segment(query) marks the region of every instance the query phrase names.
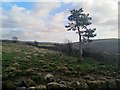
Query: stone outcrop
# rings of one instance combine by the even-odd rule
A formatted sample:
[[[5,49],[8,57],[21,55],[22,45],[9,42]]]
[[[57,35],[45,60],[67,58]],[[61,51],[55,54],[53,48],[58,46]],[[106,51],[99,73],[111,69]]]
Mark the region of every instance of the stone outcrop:
[[[113,80],[112,79],[108,80],[104,81],[106,80],[92,80],[78,81],[70,81],[72,82],[68,81],[70,82],[65,81],[57,82],[53,81],[53,82],[46,83],[46,85],[42,85],[34,86],[25,87],[21,86],[22,87],[18,87],[15,89],[12,90],[102,90],[100,89],[105,90],[114,90],[112,89],[117,90],[119,90],[120,88],[120,79],[118,79],[114,80],[116,79]],[[7,87],[6,90],[10,90],[8,88],[11,90],[11,86],[9,84],[9,87],[8,86],[8,84],[3,85]],[[53,77],[52,75],[48,75],[45,77],[49,78],[47,77],[52,78],[50,77],[54,78]]]

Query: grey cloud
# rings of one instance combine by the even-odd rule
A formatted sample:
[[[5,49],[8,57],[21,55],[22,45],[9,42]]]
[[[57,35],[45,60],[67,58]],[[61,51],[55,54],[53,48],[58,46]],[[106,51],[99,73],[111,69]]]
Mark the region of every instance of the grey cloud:
[[[64,12],[59,13],[54,16],[49,16],[49,12],[60,5],[58,2],[56,6],[54,2],[50,7],[49,3],[46,4],[40,7],[41,4],[39,2],[37,7],[32,9],[31,11],[26,10],[23,8],[16,6],[13,11],[2,13],[4,14],[2,15],[7,17],[3,19],[3,21],[2,25],[4,29],[3,33],[3,37],[5,38],[9,37],[10,38],[15,35],[17,35],[20,39],[25,40],[23,39],[29,40],[48,41],[62,42],[66,39],[69,39],[73,41],[77,41],[78,39],[78,35],[75,34],[75,32],[67,32],[67,31],[64,26],[67,24],[67,16],[69,15],[69,11],[70,9],[83,7],[83,9],[86,13],[90,13],[90,16],[94,19],[92,20],[93,24],[91,25],[94,29],[95,26],[97,28],[98,36],[96,36],[100,38],[109,37],[115,37],[116,33],[114,30],[112,32],[112,29],[117,29],[117,25],[116,19],[118,18],[110,18],[115,16],[117,14],[111,13],[110,12],[114,11],[115,8],[110,9],[111,7],[110,8],[106,8],[106,10],[103,10],[107,3],[106,2],[104,6],[100,5],[99,5],[94,2],[88,3],[90,2],[84,2],[80,3],[76,2],[78,3],[71,3],[71,6],[67,9],[69,10]],[[109,33],[111,29],[111,31],[114,35],[111,36]],[[24,12],[23,12],[20,10],[24,10]],[[45,17],[43,18],[40,17]],[[106,33],[104,34],[101,33]],[[67,2],[66,4],[68,4]],[[116,9],[115,12],[116,13]],[[41,10],[42,9],[44,10]],[[105,35],[107,36],[104,36]]]

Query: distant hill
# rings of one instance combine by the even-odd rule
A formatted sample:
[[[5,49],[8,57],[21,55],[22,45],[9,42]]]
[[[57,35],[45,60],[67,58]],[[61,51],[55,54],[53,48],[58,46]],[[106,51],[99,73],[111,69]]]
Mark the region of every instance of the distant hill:
[[[84,51],[85,50],[88,52],[107,52],[114,53],[118,53],[118,41],[120,44],[120,39],[97,39],[99,40],[95,40],[92,42],[84,44],[83,49],[84,47]],[[73,48],[78,49],[79,47],[79,43],[77,42],[73,44]]]
[[[97,40],[93,40],[93,42],[87,43],[84,44],[83,47],[85,51],[90,52],[105,52],[114,53],[118,53],[118,42],[120,45],[120,39],[95,39]],[[72,44],[73,49],[78,49],[79,47],[79,43],[77,42],[73,43]],[[58,44],[57,43],[45,42],[37,42],[40,44],[45,44],[49,45]],[[57,47],[61,48],[66,47],[64,45],[66,44],[63,43],[58,43],[59,45],[61,45]],[[18,42],[25,43],[32,43],[35,41],[20,41]],[[6,42],[11,41],[13,40],[11,40],[2,40],[3,42],[8,41]]]

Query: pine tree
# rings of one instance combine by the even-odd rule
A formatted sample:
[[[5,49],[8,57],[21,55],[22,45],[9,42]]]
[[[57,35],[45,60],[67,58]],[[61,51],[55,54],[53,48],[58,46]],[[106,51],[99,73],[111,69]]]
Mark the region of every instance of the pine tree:
[[[94,34],[94,33],[96,29],[95,28],[93,29],[88,29],[87,26],[91,24],[93,24],[89,21],[93,19],[92,18],[88,16],[90,15],[88,14],[83,13],[83,9],[81,8],[78,10],[74,9],[70,11],[70,15],[71,14],[68,18],[68,19],[70,22],[64,27],[69,28],[66,30],[70,31],[71,30],[76,31],[76,29],[79,36],[79,47],[80,59],[77,61],[79,62],[83,60],[82,56],[83,52],[82,48],[83,42],[90,42],[91,41],[90,38],[92,38],[96,36],[96,34]]]

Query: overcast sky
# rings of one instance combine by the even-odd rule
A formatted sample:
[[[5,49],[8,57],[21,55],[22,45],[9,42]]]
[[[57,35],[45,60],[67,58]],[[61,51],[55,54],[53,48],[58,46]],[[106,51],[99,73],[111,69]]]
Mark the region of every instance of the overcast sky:
[[[27,2],[14,2],[11,0],[4,0],[7,2],[3,2],[0,8],[2,12],[1,12],[2,17],[0,18],[2,22],[2,29],[1,27],[2,33],[2,38],[5,39],[10,39],[14,36],[16,36],[21,40],[35,40],[43,42],[64,42],[67,40],[69,40],[73,42],[76,41],[78,41],[78,35],[73,31],[67,31],[65,27],[65,26],[68,22],[68,21],[67,17],[70,15],[69,10],[76,9],[78,9],[82,7],[85,13],[89,13],[92,18],[92,24],[88,27],[92,28],[96,28],[97,37],[96,35],[95,39],[112,38],[117,38],[118,36],[118,0],[113,0],[97,1],[93,0],[87,1],[89,0],[84,0],[84,2],[81,0],[80,0],[76,2],[69,2],[69,0],[65,0],[68,2],[61,2],[58,0],[55,2],[47,2],[49,1],[43,2],[44,1],[38,2],[38,0],[33,2],[34,1],[29,2],[31,0],[26,0]]]

